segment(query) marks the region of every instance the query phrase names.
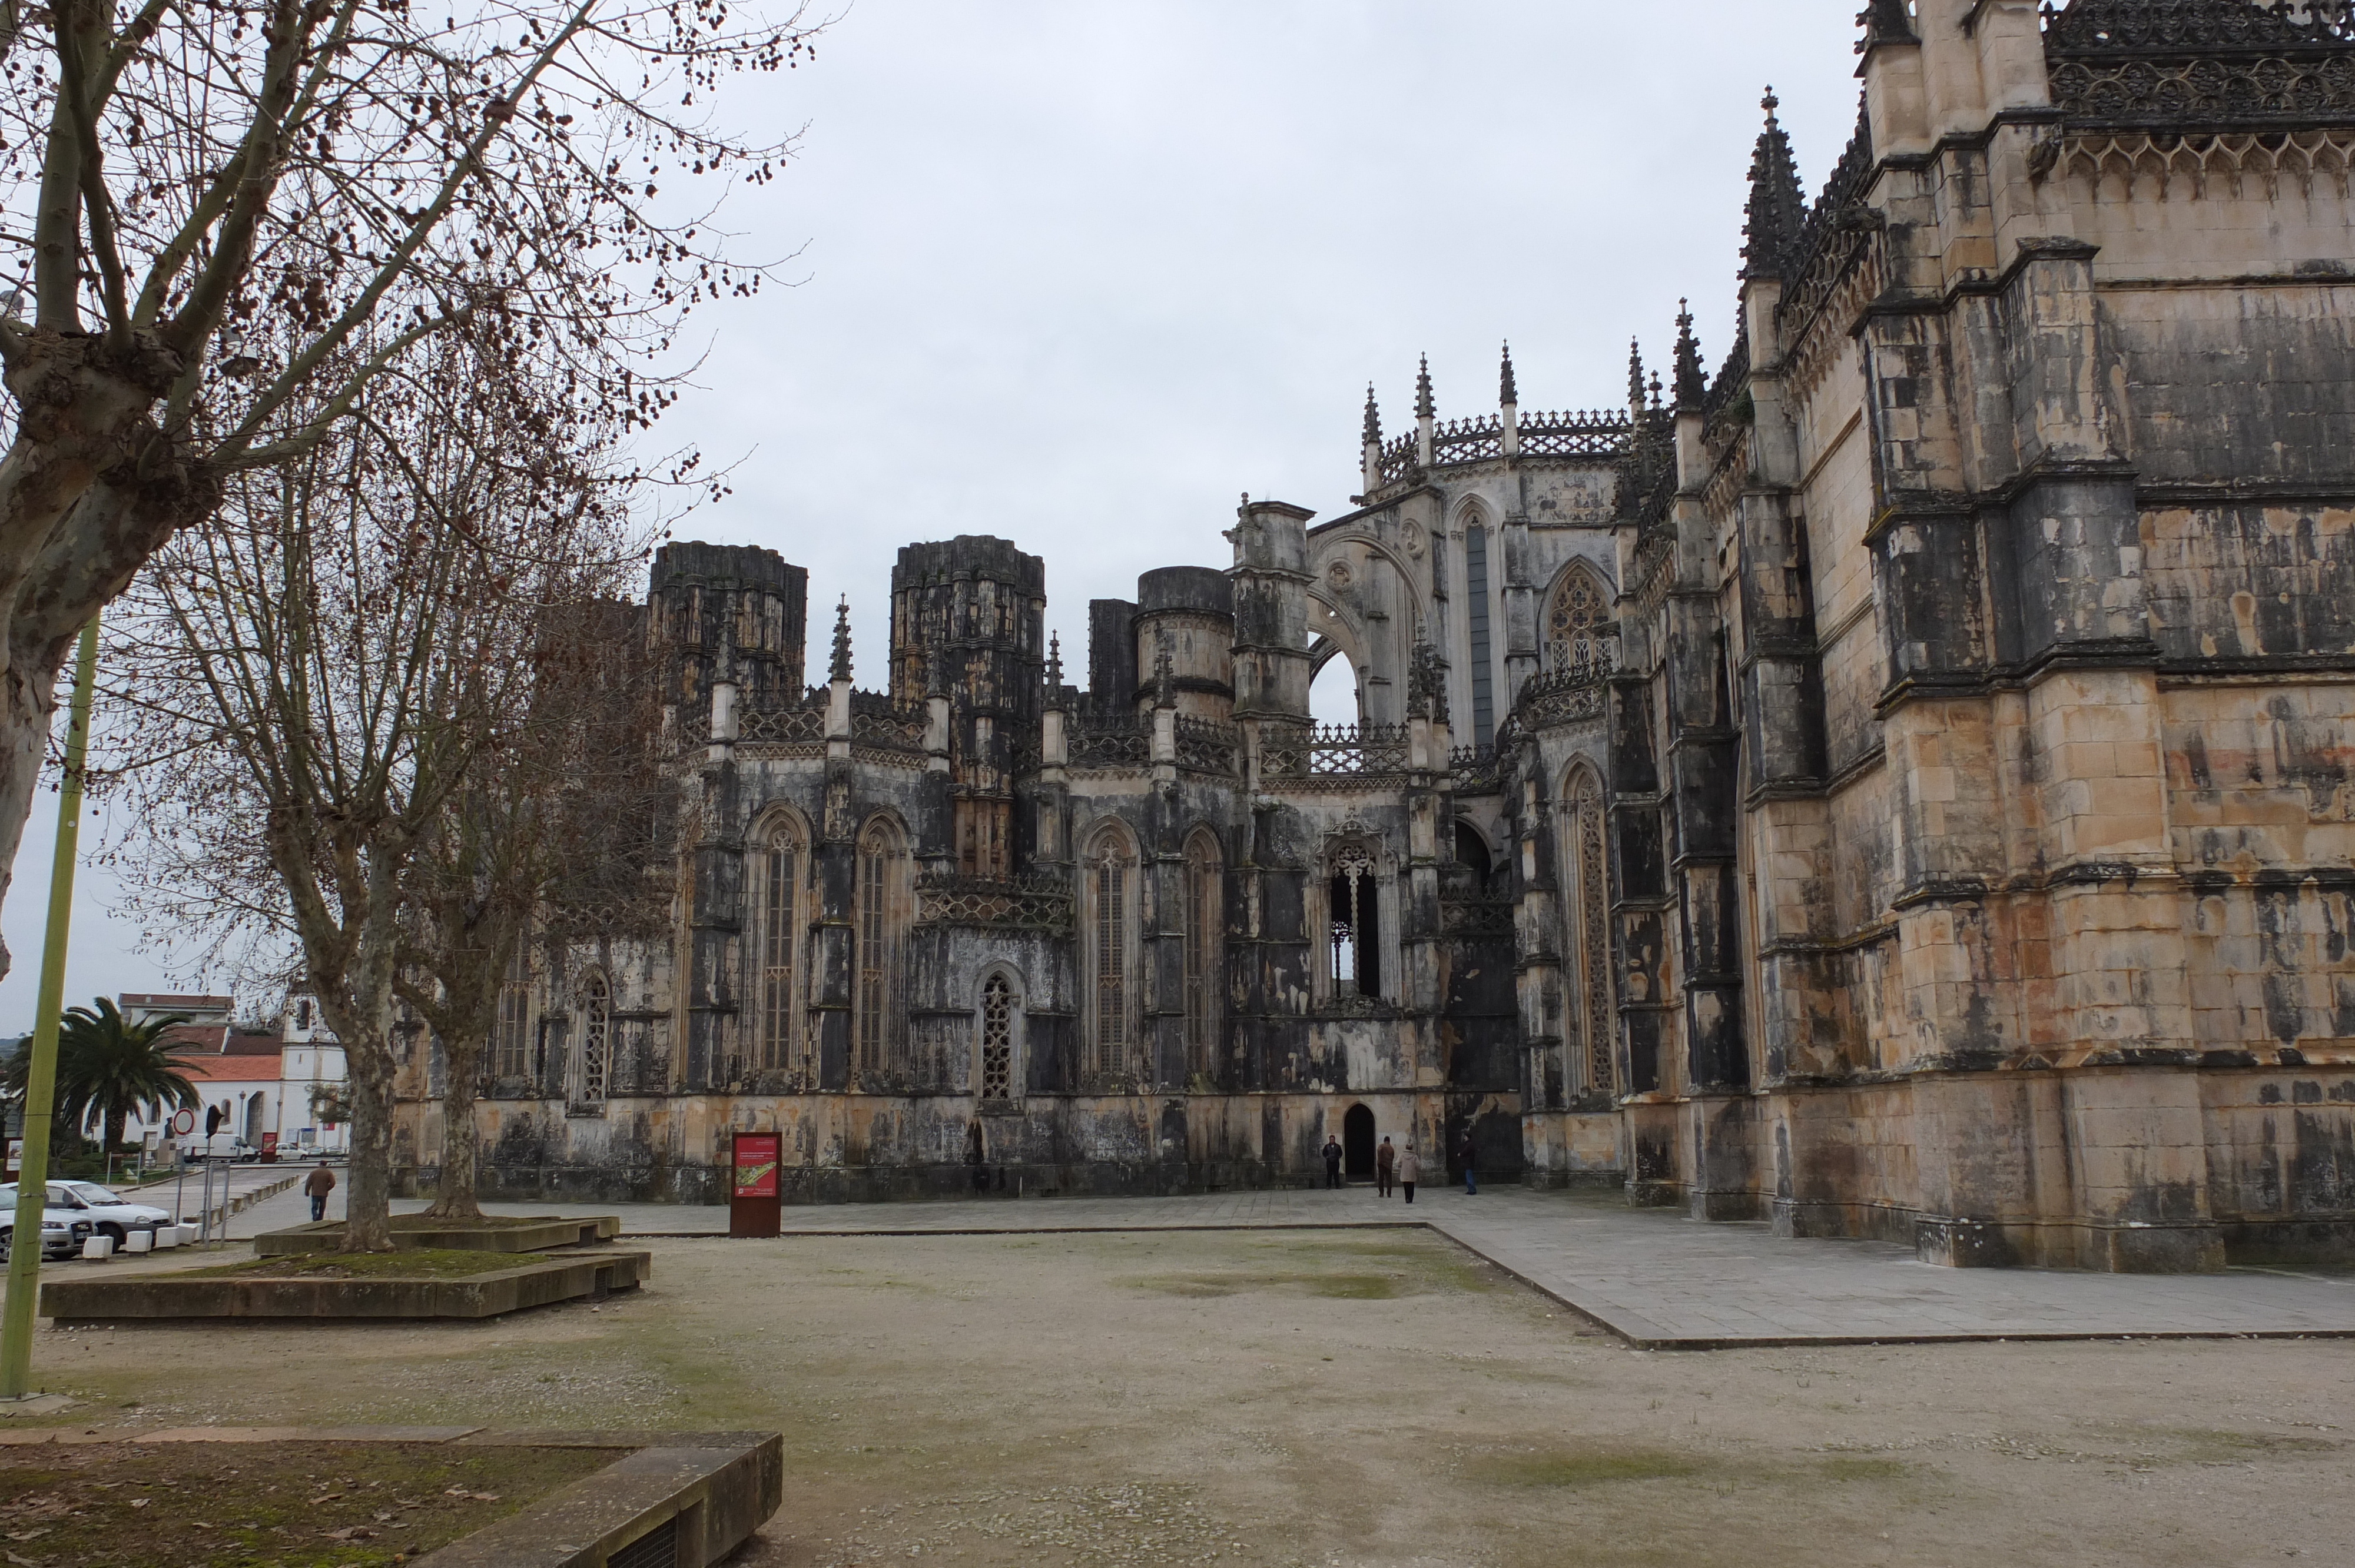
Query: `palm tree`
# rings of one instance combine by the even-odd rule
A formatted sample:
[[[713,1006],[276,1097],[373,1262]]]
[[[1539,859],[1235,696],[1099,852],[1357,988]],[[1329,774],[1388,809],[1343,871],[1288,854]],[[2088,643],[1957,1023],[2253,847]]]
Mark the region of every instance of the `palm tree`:
[[[54,1112],[59,1121],[79,1135],[98,1123],[108,1152],[120,1144],[129,1115],[156,1116],[165,1108],[195,1108],[200,1100],[176,1054],[185,1046],[165,1038],[175,1027],[191,1022],[185,1014],[166,1014],[134,1024],[124,1018],[110,998],[96,998],[96,1009],[69,1008],[60,1021]],[[30,1065],[29,1038],[6,1063],[5,1086],[10,1098],[23,1100]]]

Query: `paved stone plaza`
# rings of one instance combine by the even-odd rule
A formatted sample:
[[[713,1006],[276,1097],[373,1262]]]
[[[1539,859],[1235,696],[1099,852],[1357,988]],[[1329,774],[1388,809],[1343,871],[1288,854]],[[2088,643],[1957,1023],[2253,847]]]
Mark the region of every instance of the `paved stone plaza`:
[[[1412,1208],[1367,1189],[1261,1191],[1180,1197],[950,1202],[788,1208],[784,1231],[794,1236],[996,1234],[1426,1225],[1642,1347],[1670,1348],[2145,1336],[2243,1338],[2355,1334],[2355,1275],[2284,1269],[2234,1269],[2220,1275],[2114,1275],[2075,1271],[1954,1268],[1921,1263],[1903,1246],[1864,1241],[1775,1239],[1764,1224],[1693,1223],[1670,1211],[1627,1208],[1614,1194],[1545,1193],[1496,1187],[1472,1198],[1455,1187],[1421,1190]],[[719,1206],[501,1204],[496,1213],[619,1212],[626,1236],[724,1235],[728,1211]]]

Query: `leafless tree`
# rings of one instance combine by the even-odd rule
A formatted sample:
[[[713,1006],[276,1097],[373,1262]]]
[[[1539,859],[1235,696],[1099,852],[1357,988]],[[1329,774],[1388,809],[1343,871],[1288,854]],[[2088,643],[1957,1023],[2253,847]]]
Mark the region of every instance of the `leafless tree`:
[[[708,199],[681,201],[679,183],[766,181],[788,148],[729,135],[706,116],[725,78],[788,67],[809,56],[815,27],[787,0],[783,18],[741,21],[719,0],[475,0],[440,19],[400,0],[59,0],[45,8],[7,1],[0,9],[0,374],[13,421],[0,471],[0,894],[4,895],[47,736],[57,672],[70,639],[165,541],[272,491],[314,496],[357,448],[330,446],[376,382],[419,344],[454,328],[508,336],[629,418],[651,419],[672,394],[649,374],[690,305],[756,290],[763,274],[722,254]]]
[[[525,652],[552,590],[614,539],[613,514],[591,499],[633,478],[610,465],[615,429],[595,408],[547,402],[543,385],[497,341],[455,333],[414,347],[324,441],[229,481],[218,519],[165,546],[114,619],[116,750],[144,764],[127,778],[156,846],[142,897],[162,917],[197,927],[273,927],[293,939],[308,988],[345,1049],[350,1082],[353,1140],[346,1247],[388,1246],[389,1128],[397,1051],[391,1014],[411,933],[404,924],[420,853],[446,831],[472,780],[515,737],[504,716],[528,701],[534,673]]]
[[[444,1065],[436,1216],[478,1219],[475,1101],[504,994],[527,979],[531,931],[559,936],[587,927],[603,932],[641,931],[659,923],[666,901],[660,827],[672,789],[657,762],[658,719],[637,610],[618,596],[634,585],[643,556],[586,550],[535,596],[536,619],[519,623],[511,665],[519,676],[511,705],[453,714],[448,721],[484,724],[474,764],[427,833],[410,866],[406,941],[396,989],[436,1035]]]

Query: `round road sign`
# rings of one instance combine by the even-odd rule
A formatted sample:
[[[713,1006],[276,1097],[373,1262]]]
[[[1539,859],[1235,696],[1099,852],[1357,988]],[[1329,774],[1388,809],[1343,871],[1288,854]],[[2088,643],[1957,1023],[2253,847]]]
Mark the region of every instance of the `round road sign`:
[[[196,1124],[196,1114],[193,1109],[182,1108],[174,1113],[169,1123],[170,1129],[175,1137],[185,1136],[192,1132]]]

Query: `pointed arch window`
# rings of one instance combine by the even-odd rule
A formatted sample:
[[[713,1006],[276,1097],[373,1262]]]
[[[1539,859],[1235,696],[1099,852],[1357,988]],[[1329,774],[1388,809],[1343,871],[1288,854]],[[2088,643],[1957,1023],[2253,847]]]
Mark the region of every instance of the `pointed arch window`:
[[[805,919],[805,844],[797,824],[788,819],[773,821],[762,832],[751,855],[753,924],[750,958],[754,1059],[759,1068],[806,1075],[810,1064],[799,996],[800,959]]]
[[[1115,831],[1100,834],[1086,859],[1089,990],[1084,1072],[1095,1078],[1125,1076],[1134,1071],[1133,1052],[1135,1030],[1133,1022],[1136,881],[1136,857],[1124,836]]]
[[[1612,596],[1599,575],[1581,562],[1564,572],[1547,606],[1547,644],[1550,667],[1559,672],[1609,664],[1615,657],[1617,629],[1612,608]]]
[[[518,942],[499,991],[491,1070],[493,1078],[513,1079],[524,1076],[528,1070],[529,963],[527,939]]]
[[[1362,844],[1348,844],[1335,856],[1329,891],[1330,915],[1329,956],[1332,992],[1337,996],[1380,995],[1379,930],[1376,861]]]
[[[896,1070],[901,1033],[898,969],[911,891],[906,847],[896,829],[888,821],[871,822],[861,834],[857,860],[857,922],[854,946],[856,973],[853,1080],[887,1075]]]
[[[1014,1079],[1013,1058],[1014,997],[1012,985],[1004,974],[993,974],[983,987],[981,1015],[981,1097],[986,1100],[1005,1100],[1011,1097]]]
[[[1613,1009],[1608,937],[1609,904],[1604,800],[1599,779],[1582,767],[1572,775],[1565,789],[1565,818],[1569,832],[1569,920],[1572,927],[1578,1028],[1582,1049],[1582,1076],[1589,1092],[1614,1093]]]
[[[1484,524],[1473,520],[1465,528],[1467,614],[1475,742],[1481,747],[1494,744],[1495,727],[1489,588],[1488,533]]]
[[[1189,1073],[1206,1077],[1215,1073],[1220,1023],[1218,1014],[1220,945],[1223,924],[1223,882],[1219,847],[1209,834],[1198,832],[1188,842],[1183,875],[1182,1001],[1185,1042]]]
[[[609,985],[602,973],[591,972],[583,982],[581,996],[581,1021],[575,1080],[577,1098],[584,1104],[602,1103],[607,1097],[611,1061],[611,1000]]]

